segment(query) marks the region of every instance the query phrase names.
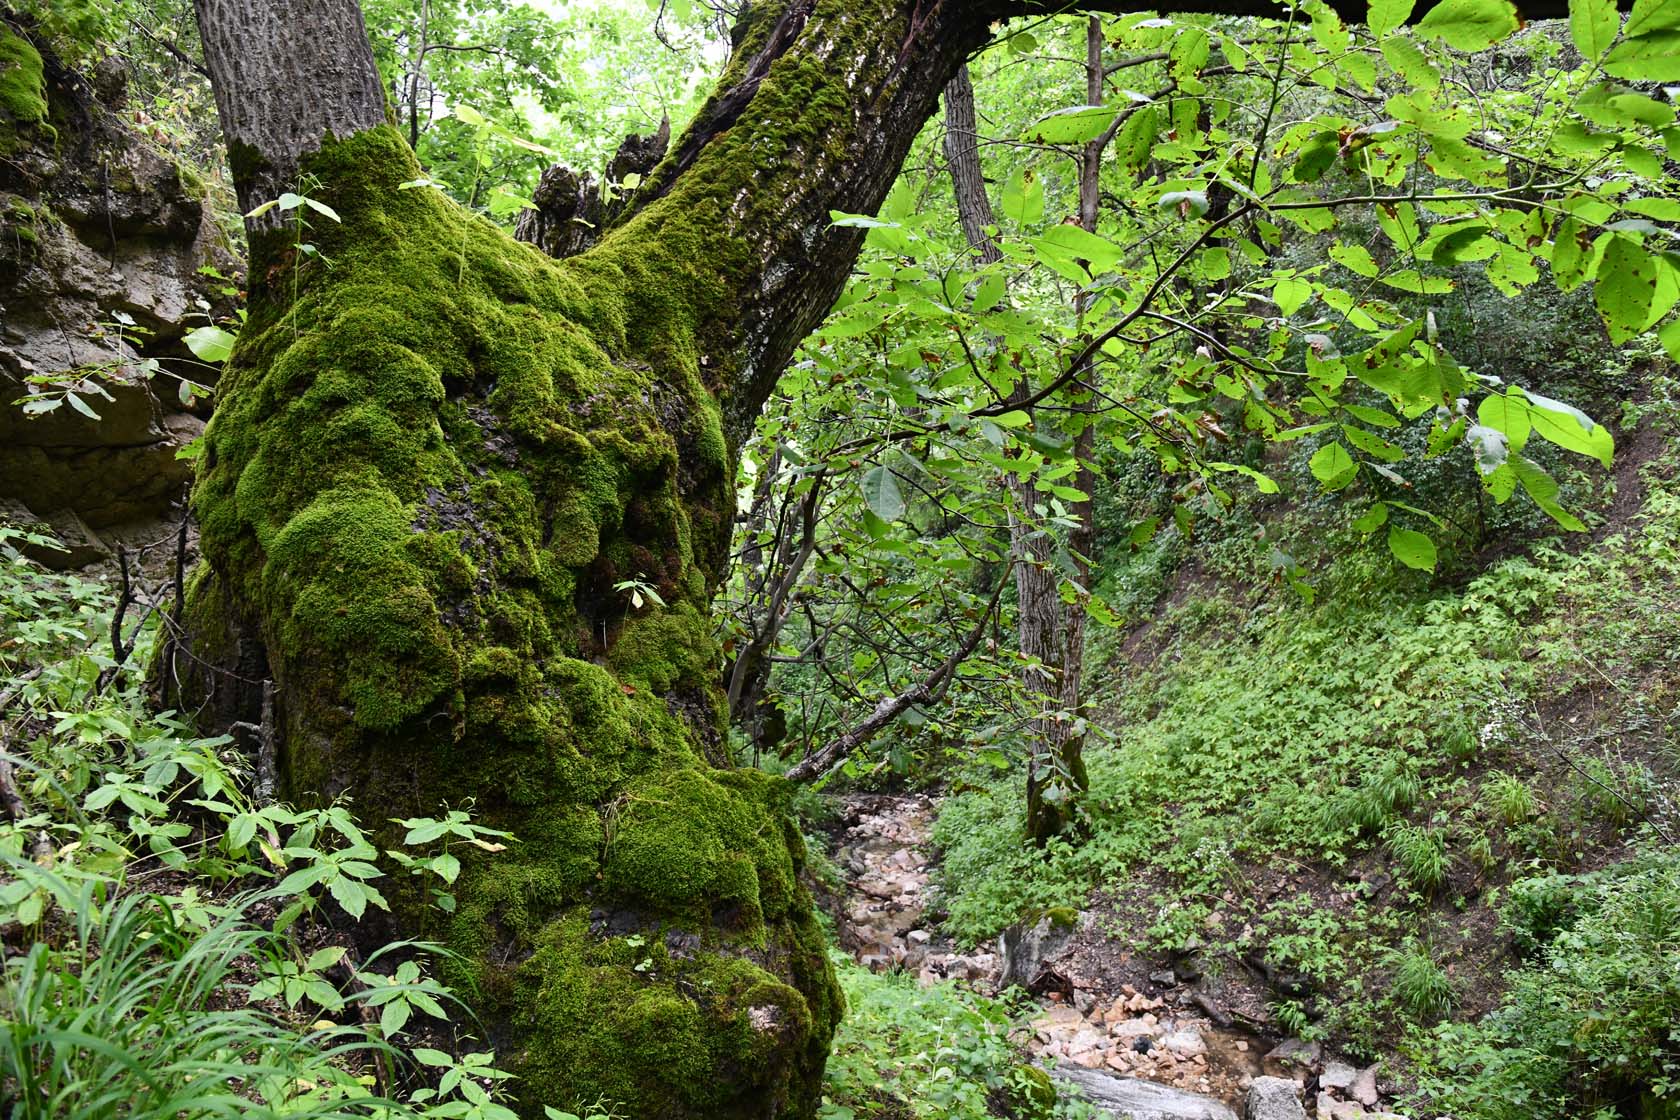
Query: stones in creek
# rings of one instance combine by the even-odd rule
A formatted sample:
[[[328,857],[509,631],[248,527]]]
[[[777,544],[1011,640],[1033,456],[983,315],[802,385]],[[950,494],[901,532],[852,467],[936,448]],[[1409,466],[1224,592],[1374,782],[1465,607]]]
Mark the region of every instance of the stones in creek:
[[[1075,1089],[1104,1115],[1115,1120],[1238,1120],[1236,1113],[1214,1098],[1135,1078],[1116,1076],[1099,1070],[1062,1066],[1051,1071],[1052,1078],[1060,1085]]]
[[[1362,1069],[1339,1057],[1326,1055],[1321,1044],[1290,1038],[1265,1054],[1264,1067],[1269,1076],[1255,1081],[1281,1081],[1299,1087],[1316,1075],[1317,1081],[1312,1114],[1320,1120],[1405,1120],[1392,1113],[1375,1111],[1381,1099],[1377,1076],[1379,1066],[1374,1064]]]
[[[1259,1077],[1252,1082],[1246,1104],[1244,1120],[1306,1120],[1306,1112],[1302,1103],[1300,1085],[1292,1079],[1273,1077]]]

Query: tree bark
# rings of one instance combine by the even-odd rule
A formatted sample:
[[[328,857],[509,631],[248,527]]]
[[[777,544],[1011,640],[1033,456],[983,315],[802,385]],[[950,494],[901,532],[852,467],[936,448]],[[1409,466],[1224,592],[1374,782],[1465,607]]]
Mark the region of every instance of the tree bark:
[[[340,0],[194,0],[202,41],[241,209],[247,212],[287,191],[297,189],[301,162],[329,136],[345,138],[384,123],[386,102],[359,6]],[[281,221],[278,215],[261,226],[268,229]]]
[[[453,914],[430,909],[421,883],[391,881],[389,934],[445,942],[490,1047],[513,1072],[524,1116],[605,1096],[638,1118],[764,1118],[813,1115],[840,999],[802,876],[804,846],[785,813],[785,784],[723,766],[720,656],[707,614],[727,553],[734,455],[784,364],[841,290],[863,234],[829,224],[828,211],[874,212],[945,85],[996,20],[1048,5],[877,0],[762,0],[742,14],[733,61],[700,114],[598,245],[556,263],[428,189],[402,189],[421,172],[386,106],[354,0],[196,0],[238,195],[247,210],[299,185],[340,216],[276,211],[251,223],[251,317],[223,376],[194,494],[204,560],[188,587],[179,678],[163,681],[176,703],[220,724],[260,719],[261,683],[271,679],[282,796],[316,800],[348,795],[369,827],[458,805],[520,838],[508,851],[465,858]],[[632,606],[622,582],[653,585],[666,605]],[[297,245],[301,213],[312,253]]]

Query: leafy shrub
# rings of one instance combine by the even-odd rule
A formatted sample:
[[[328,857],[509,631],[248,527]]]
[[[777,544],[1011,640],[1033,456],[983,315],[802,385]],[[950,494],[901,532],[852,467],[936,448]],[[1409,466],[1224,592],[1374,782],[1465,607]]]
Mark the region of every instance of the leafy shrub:
[[[1615,1102],[1639,1102],[1645,1116],[1670,1115],[1680,1102],[1680,952],[1680,854],[1663,847],[1599,875],[1537,879],[1513,893],[1513,909],[1540,944],[1538,960],[1516,973],[1503,1006],[1478,1023],[1441,1026],[1420,1050],[1420,1105],[1467,1120],[1573,1120],[1581,1116],[1616,1115]]]

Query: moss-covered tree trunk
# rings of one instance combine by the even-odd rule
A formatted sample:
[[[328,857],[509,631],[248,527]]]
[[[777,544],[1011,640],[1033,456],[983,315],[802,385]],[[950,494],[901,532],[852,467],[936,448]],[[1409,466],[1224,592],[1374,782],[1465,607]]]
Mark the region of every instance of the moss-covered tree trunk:
[[[488,1043],[516,1073],[526,1115],[605,1096],[639,1119],[810,1116],[841,1002],[800,874],[804,854],[775,781],[730,767],[723,751],[719,657],[707,616],[733,517],[732,455],[794,347],[834,301],[858,249],[859,230],[830,228],[828,210],[873,211],[946,82],[999,18],[1033,5],[902,0],[759,0],[746,8],[720,88],[642,188],[627,216],[587,253],[556,263],[426,188],[402,189],[422,172],[385,110],[354,0],[198,0],[197,8],[239,191],[248,207],[300,187],[343,221],[303,208],[315,256],[297,251],[296,210],[252,222],[251,317],[223,379],[194,497],[205,556],[185,605],[190,638],[160,669],[176,697],[218,723],[256,718],[262,680],[274,680],[284,793],[297,800],[349,795],[369,825],[470,803],[481,822],[513,831],[519,843],[464,868],[453,916],[394,892],[399,932],[442,940],[457,953]],[[637,608],[614,586],[628,579],[652,584],[665,604]]]

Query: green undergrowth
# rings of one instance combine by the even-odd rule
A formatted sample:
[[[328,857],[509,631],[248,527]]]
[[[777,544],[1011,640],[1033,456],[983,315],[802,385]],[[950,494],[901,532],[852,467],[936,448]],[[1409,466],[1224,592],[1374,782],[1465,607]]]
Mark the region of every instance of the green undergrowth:
[[[1030,1001],[1014,1004],[981,996],[965,986],[945,981],[925,987],[903,973],[875,974],[838,952],[832,957],[847,997],[849,1011],[837,1034],[827,1071],[819,1120],[989,1120],[1003,1115],[1028,1120],[1094,1116],[1086,1105],[1058,1095],[1043,1072],[1022,1064],[1024,1056],[1009,1036],[1038,1006]]]
[[[1680,485],[1672,449],[1642,465],[1643,503],[1591,539],[1542,539],[1435,580],[1356,549],[1322,576],[1315,600],[1218,573],[1175,585],[1158,549],[1139,550],[1135,586],[1176,592],[1152,623],[1099,650],[1094,673],[1109,739],[1090,747],[1089,836],[1032,853],[1018,842],[1018,776],[979,776],[945,801],[936,829],[948,930],[974,943],[1035,912],[1099,900],[1115,914],[1115,937],[1162,952],[1195,955],[1212,971],[1262,958],[1271,970],[1277,1024],[1374,1054],[1404,1028],[1497,1005],[1508,935],[1487,932],[1504,905],[1534,879],[1613,866],[1672,835],[1680,662]],[[1587,979],[1622,933],[1605,930],[1559,941],[1575,953],[1548,1023],[1558,1034],[1646,1006],[1680,1010],[1668,990],[1587,1011]],[[1628,950],[1628,960],[1671,970],[1672,926],[1665,946]],[[1539,965],[1512,992],[1541,991],[1552,964]],[[1607,1029],[1603,1053],[1632,1052],[1633,1040]]]
[[[116,597],[103,581],[46,571],[20,551],[56,547],[46,538],[0,523],[0,745],[15,801],[0,826],[0,1090],[9,1120],[194,1120],[216,1116],[508,1120],[503,1073],[456,993],[440,982],[438,947],[398,941],[359,951],[345,932],[381,911],[407,878],[440,906],[452,905],[462,851],[501,843],[459,811],[439,820],[415,820],[396,846],[380,852],[344,803],[305,810],[255,797],[249,756],[229,736],[196,737],[174,713],[149,712],[134,667],[157,636],[130,611],[121,629],[135,656],[124,663],[108,645]]]

